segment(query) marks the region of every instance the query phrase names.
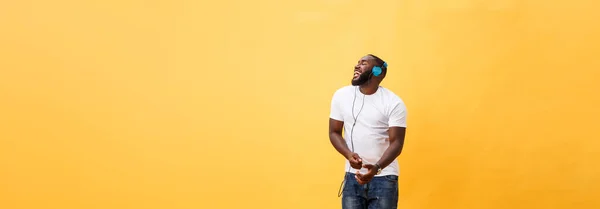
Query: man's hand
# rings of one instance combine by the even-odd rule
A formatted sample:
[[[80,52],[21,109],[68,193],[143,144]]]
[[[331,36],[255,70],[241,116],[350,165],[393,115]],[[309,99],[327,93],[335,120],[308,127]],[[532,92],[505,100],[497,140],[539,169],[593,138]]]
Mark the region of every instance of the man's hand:
[[[376,174],[378,169],[377,166],[370,164],[365,164],[363,167],[368,169],[368,172],[365,174],[361,174],[358,170],[355,176],[359,184],[363,185],[371,181],[372,179]]]
[[[357,169],[361,169],[362,165],[362,160],[358,154],[356,153],[350,153],[349,156],[346,157],[350,164],[352,168]]]

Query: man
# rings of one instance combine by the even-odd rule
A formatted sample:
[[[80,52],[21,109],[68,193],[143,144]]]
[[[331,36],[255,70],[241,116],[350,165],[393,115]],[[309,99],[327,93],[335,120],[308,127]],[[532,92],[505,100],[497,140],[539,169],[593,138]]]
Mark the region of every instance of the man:
[[[346,158],[346,170],[342,192],[342,209],[396,209],[398,204],[398,185],[399,167],[396,159],[400,154],[403,148],[406,125],[406,108],[402,99],[388,89],[379,85],[387,74],[387,63],[375,55],[369,54],[360,59],[354,69],[354,74],[350,85],[340,88],[334,93],[331,103],[331,109],[329,123],[329,133],[330,141],[335,149]],[[341,134],[344,129],[344,138]]]

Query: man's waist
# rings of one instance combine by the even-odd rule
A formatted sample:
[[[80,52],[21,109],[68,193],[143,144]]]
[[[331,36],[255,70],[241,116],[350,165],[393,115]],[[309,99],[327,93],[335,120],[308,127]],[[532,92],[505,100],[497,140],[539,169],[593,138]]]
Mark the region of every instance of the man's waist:
[[[381,174],[386,173],[388,173],[397,174],[399,169],[399,165],[397,165],[397,161],[393,161],[391,164],[385,167],[381,170]],[[358,169],[352,168],[348,162],[347,162],[346,166],[350,167],[350,172],[355,173],[358,171],[361,173],[365,173],[368,172],[368,169],[363,167],[364,168]],[[362,164],[365,165],[365,163]]]

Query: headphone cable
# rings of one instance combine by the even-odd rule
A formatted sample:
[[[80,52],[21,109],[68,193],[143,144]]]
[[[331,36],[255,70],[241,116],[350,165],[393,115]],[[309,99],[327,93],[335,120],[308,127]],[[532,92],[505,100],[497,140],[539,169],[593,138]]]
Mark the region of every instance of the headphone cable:
[[[356,97],[356,90],[357,92],[359,87],[358,87],[356,88],[355,89],[353,102],[352,109],[352,116],[354,120],[353,124],[351,128],[350,138],[351,144],[351,149],[352,153],[354,153],[353,134],[354,128],[357,122],[358,117],[362,111],[364,106],[365,97],[364,93],[363,95],[362,104],[360,109],[356,116],[354,116],[354,109]],[[345,174],[344,172],[344,177],[339,189],[338,193],[338,197],[340,197],[341,196],[343,192],[343,188],[345,187],[346,177],[347,177],[346,173],[348,173],[350,170],[351,166],[349,166],[347,171]]]

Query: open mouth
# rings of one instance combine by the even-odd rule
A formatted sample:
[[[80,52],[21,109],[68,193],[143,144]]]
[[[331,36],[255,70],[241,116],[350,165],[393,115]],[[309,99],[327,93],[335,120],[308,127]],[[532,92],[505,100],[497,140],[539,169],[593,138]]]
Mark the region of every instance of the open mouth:
[[[354,77],[353,78],[355,79],[359,77],[360,77],[361,73],[357,71],[354,73]]]

